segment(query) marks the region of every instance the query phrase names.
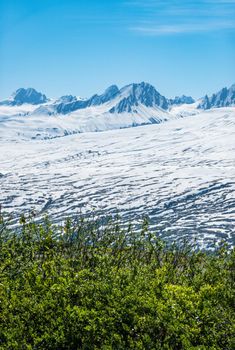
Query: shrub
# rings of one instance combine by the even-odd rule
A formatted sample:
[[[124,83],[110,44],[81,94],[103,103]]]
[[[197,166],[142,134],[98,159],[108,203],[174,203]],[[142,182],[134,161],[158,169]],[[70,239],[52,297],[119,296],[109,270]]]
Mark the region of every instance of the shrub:
[[[67,350],[74,349],[168,349],[235,349],[234,282],[235,252],[223,244],[212,253],[195,250],[186,244],[179,247],[167,245],[154,234],[149,232],[146,219],[141,230],[137,232],[130,227],[122,229],[119,220],[107,220],[104,225],[98,221],[91,221],[82,219],[74,221],[68,219],[62,226],[54,225],[47,218],[41,223],[36,223],[33,219],[21,218],[19,227],[15,229],[9,228],[1,216],[0,230],[0,349],[49,349]]]

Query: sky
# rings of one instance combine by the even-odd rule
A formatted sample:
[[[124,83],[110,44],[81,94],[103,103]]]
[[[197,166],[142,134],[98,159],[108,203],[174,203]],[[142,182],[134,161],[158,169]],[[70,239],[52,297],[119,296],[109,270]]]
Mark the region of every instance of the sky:
[[[6,98],[19,87],[33,87],[52,98],[67,94],[88,97],[95,93],[100,93],[113,83],[121,87],[129,83],[145,81],[154,85],[159,92],[168,97],[184,94],[198,98],[206,94],[210,94],[235,83],[235,0],[99,0],[0,0],[0,99]]]

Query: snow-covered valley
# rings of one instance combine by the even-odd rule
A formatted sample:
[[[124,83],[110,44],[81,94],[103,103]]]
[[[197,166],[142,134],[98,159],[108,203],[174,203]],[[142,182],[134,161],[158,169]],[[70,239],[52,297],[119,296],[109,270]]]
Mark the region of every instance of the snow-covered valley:
[[[198,112],[194,115],[181,118],[176,114],[165,123],[148,125],[134,128],[72,134],[76,130],[76,118],[72,116],[50,117],[44,118],[36,116],[12,117],[1,111],[0,142],[0,179],[1,193],[0,202],[4,210],[17,215],[24,211],[34,209],[38,212],[39,217],[48,213],[56,221],[61,221],[64,217],[77,214],[81,212],[85,214],[95,211],[106,215],[118,213],[127,221],[132,217],[137,221],[144,215],[148,215],[151,221],[151,225],[160,235],[172,240],[185,237],[190,237],[203,245],[209,246],[215,239],[224,238],[231,244],[235,244],[235,107],[227,107]],[[40,129],[40,125],[46,139],[34,139],[35,133]],[[70,130],[71,134],[63,137],[54,137],[64,135],[64,130]],[[126,119],[125,113],[120,114],[120,118]]]

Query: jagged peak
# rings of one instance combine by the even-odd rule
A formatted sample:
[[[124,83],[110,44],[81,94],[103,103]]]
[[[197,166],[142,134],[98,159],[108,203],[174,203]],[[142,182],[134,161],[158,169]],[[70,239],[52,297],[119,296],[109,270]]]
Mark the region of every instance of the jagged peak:
[[[119,89],[117,85],[112,85],[110,86],[105,90],[103,95],[111,94],[115,94],[119,92]]]
[[[118,104],[110,109],[110,112],[113,113],[118,112],[116,113],[130,112],[134,108],[140,104],[144,105],[147,107],[159,107],[166,110],[168,108],[168,104],[167,99],[158,92],[153,85],[148,83],[142,82],[140,83],[134,83],[124,86],[120,91],[121,100],[118,103]]]
[[[57,103],[69,103],[77,101],[79,99],[75,96],[71,95],[64,95],[62,96],[54,102]]]
[[[206,109],[224,107],[231,106],[235,106],[235,84],[234,84],[229,88],[225,87],[216,93],[212,94],[209,98],[207,94],[204,98],[203,98],[198,106],[199,109]]]
[[[9,100],[12,101],[12,104],[19,105],[26,103],[33,104],[41,104],[47,102],[48,100],[46,96],[40,92],[39,92],[33,88],[29,87],[31,88],[20,88],[15,91],[11,96]]]
[[[155,87],[152,85],[143,81],[139,83],[132,83],[124,86],[120,91],[121,92],[126,91],[130,91],[135,92],[136,90],[143,91],[148,89],[152,89],[156,91]]]
[[[39,92],[35,89],[31,87],[27,88],[21,88],[23,87],[19,88],[15,91],[13,92],[11,96],[14,97],[18,94],[21,93],[30,95],[34,93],[40,93],[41,95],[41,92]]]
[[[173,99],[170,99],[169,102],[171,105],[191,104],[195,102],[195,101],[191,96],[181,95],[182,96],[177,96]]]

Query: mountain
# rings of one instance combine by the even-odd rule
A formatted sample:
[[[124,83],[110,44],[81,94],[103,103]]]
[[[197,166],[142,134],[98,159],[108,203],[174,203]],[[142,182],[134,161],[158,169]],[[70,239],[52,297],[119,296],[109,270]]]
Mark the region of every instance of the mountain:
[[[173,107],[191,105],[196,104],[196,109],[206,109],[222,107],[235,106],[235,84],[228,88],[224,88],[210,97],[207,95],[200,100],[196,101],[190,96],[183,95],[170,99],[162,95],[151,84],[144,82],[139,83],[133,83],[125,86],[120,89],[115,85],[111,85],[101,95],[95,94],[88,98],[84,99],[71,95],[65,95],[56,100],[50,100],[43,94],[32,88],[20,88],[13,93],[10,98],[4,101],[0,102],[0,106],[21,106],[25,104],[29,104],[33,106],[37,106],[34,111],[38,114],[42,113],[50,115],[65,114],[69,114],[75,111],[94,107],[105,106],[111,108],[104,108],[106,112],[113,114],[132,113],[139,113],[138,107],[143,106],[149,108],[158,108],[163,111],[171,111]]]
[[[77,98],[76,96],[68,95],[63,96],[57,100],[52,104],[50,103],[42,108],[36,109],[35,112],[37,114],[44,113],[48,112],[49,115],[54,114],[68,114],[73,112],[77,110],[84,109],[93,106],[99,106],[111,100],[118,94],[119,90],[116,85],[113,85],[108,88],[105,91],[102,95],[94,95],[88,99]]]
[[[64,95],[57,99],[49,99],[43,94],[31,88],[26,89],[22,88],[17,90],[9,99],[0,103],[0,124],[9,127],[9,132],[14,132],[15,137],[43,139],[67,135],[73,133],[103,131],[114,129],[119,129],[151,124],[158,124],[166,121],[193,116],[200,114],[202,110],[216,107],[231,106],[235,106],[234,98],[235,84],[229,89],[225,88],[211,97],[206,96],[202,99],[196,101],[190,96],[184,95],[169,99],[161,94],[151,84],[144,82],[139,83],[133,83],[120,88],[116,85],[112,85],[105,90],[102,94],[95,94],[88,98],[82,98],[72,95]],[[25,115],[28,118],[22,119]]]
[[[140,104],[147,107],[159,107],[164,110],[167,110],[169,106],[167,99],[163,96],[151,85],[147,83],[143,82],[139,84],[131,84],[124,87],[120,90],[119,95],[121,97],[119,102],[114,106],[110,109],[110,113],[115,113],[132,112],[137,113],[136,107]]]
[[[66,116],[63,120],[63,128],[66,123],[66,133],[76,132],[101,131],[112,129],[117,129],[142,125],[151,124],[156,124],[176,118],[168,112],[169,103],[167,99],[163,96],[150,84],[142,82],[138,84],[129,84],[120,89],[115,85],[110,86],[100,95],[96,94],[86,99],[77,98],[71,95],[67,95],[55,100],[39,106],[28,114],[32,117],[38,118],[38,120],[48,116],[56,118],[54,123],[57,125],[58,117]],[[42,133],[35,133],[41,137]]]
[[[107,111],[113,114],[118,113],[118,114],[128,112],[138,113],[137,107],[141,105],[148,107],[158,107],[164,110],[167,110],[169,106],[168,100],[163,96],[151,85],[143,82],[139,84],[132,84],[125,86],[120,90],[118,88],[115,84],[106,89],[103,94],[99,95],[96,94],[86,100],[70,100],[72,101],[65,100],[61,100],[60,103],[55,102],[54,107],[54,112],[61,114],[68,114],[77,110],[83,109],[91,107],[99,106],[113,102],[113,106]]]
[[[193,98],[184,95],[180,97],[175,97],[175,99],[168,99],[157,91],[154,86],[145,82],[128,84],[120,89],[116,85],[112,85],[105,90],[101,95],[96,94],[86,99],[78,98],[72,95],[65,95],[54,101],[50,100],[43,94],[32,88],[23,89],[23,88],[16,90],[8,100],[0,102],[0,105],[11,106],[21,106],[25,104],[29,104],[39,106],[33,111],[34,114],[53,115],[62,114],[66,115],[79,110],[83,110],[92,107],[96,107],[103,106],[105,112],[112,114],[132,113],[139,114],[142,105],[142,107],[157,109],[160,111],[167,111],[173,105],[191,104],[191,103],[195,102]]]
[[[95,95],[90,98],[87,102],[87,107],[93,106],[97,106],[105,103],[112,100],[113,99],[119,94],[119,90],[117,86],[115,85],[111,85],[113,86],[108,87],[102,95]]]
[[[169,102],[170,105],[178,105],[187,104],[191,104],[195,103],[195,101],[191,96],[187,96],[183,95],[181,96],[177,96],[173,99],[170,99]]]
[[[62,96],[57,100],[56,99],[55,103],[69,103],[74,102],[78,100],[76,96],[70,95],[66,95]]]
[[[42,217],[48,212],[56,222],[66,216],[78,215],[80,208],[87,216],[97,210],[97,214],[115,215],[117,211],[129,222],[130,217],[136,222],[144,214],[150,218],[151,227],[165,237],[174,241],[180,237],[184,239],[191,238],[206,247],[216,239],[225,239],[230,244],[235,244],[233,232],[235,223],[234,217],[235,171],[233,166],[235,151],[235,107],[212,108],[213,99],[208,97],[205,101],[209,110],[197,109],[202,100],[190,103],[190,98],[184,96],[170,100],[163,96],[150,83],[129,84],[121,88],[112,85],[102,93],[84,99],[71,95],[66,95],[54,100],[36,95],[28,89],[18,92],[0,106],[0,171],[1,203],[4,209],[21,214],[22,210],[30,211],[33,207]],[[225,92],[217,94],[217,106],[233,104],[233,89],[229,88]],[[141,125],[149,125],[141,128],[135,127]]]
[[[203,109],[206,110],[212,108],[226,107],[231,106],[235,106],[235,84],[233,84],[230,88],[226,88],[226,87],[222,89],[218,92],[214,94],[210,97],[207,95],[204,97],[198,106],[199,109]]]
[[[28,104],[37,105],[45,103],[49,101],[46,96],[40,92],[36,91],[35,89],[31,88],[23,89],[25,88],[19,88],[19,89],[15,91],[9,99],[2,102],[1,101],[1,105],[18,106],[22,105],[23,104]]]

